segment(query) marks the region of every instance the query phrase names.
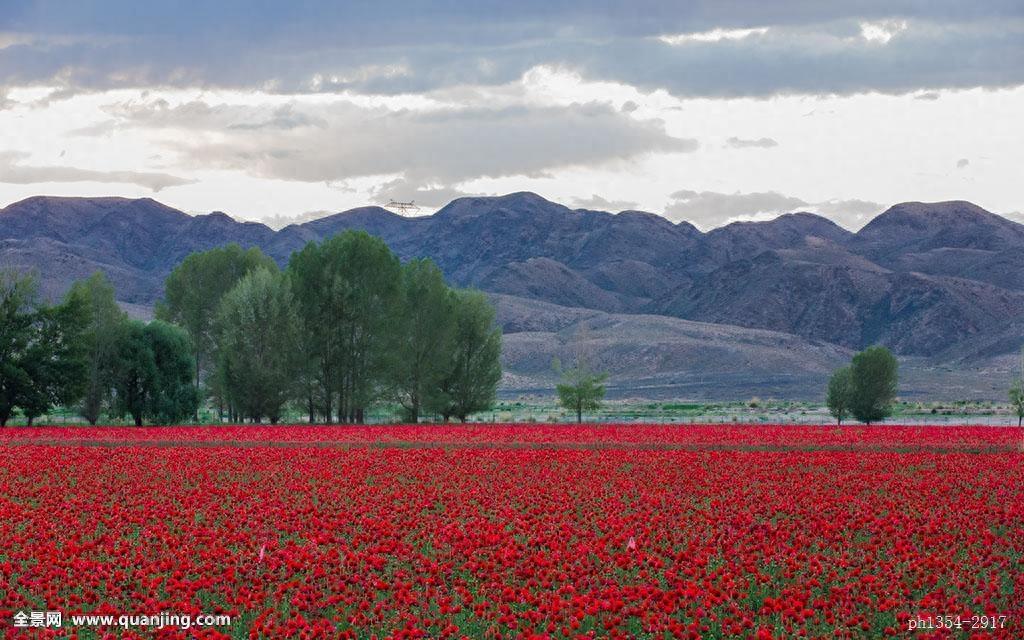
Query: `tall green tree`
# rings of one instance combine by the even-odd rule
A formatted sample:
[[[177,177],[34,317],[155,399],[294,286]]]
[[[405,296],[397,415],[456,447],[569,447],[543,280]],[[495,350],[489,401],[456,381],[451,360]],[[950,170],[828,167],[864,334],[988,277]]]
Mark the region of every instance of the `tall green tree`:
[[[442,380],[441,395],[447,402],[440,412],[446,421],[453,416],[464,422],[470,414],[489,409],[495,404],[497,386],[502,374],[500,361],[501,345],[501,329],[495,324],[495,311],[484,294],[476,291],[453,291],[454,336],[452,341],[450,371]]]
[[[425,410],[439,412],[452,401],[443,391],[443,382],[448,374],[454,339],[454,304],[439,268],[430,260],[417,258],[402,267],[400,311],[392,371],[392,386],[395,398],[403,408],[403,418],[412,423],[417,422]]]
[[[298,323],[288,279],[275,269],[256,269],[247,275],[222,299],[217,320],[218,328],[219,377],[223,382],[227,398],[238,414],[255,422],[267,417],[271,423],[277,424],[285,404],[293,395],[300,361]]]
[[[187,335],[182,329],[161,321],[155,321],[147,325],[141,321],[128,320],[119,331],[113,374],[114,400],[111,411],[118,416],[130,415],[138,427],[147,419],[162,423],[173,423],[186,418],[194,413],[198,404],[198,397],[193,386],[194,362]]]
[[[83,386],[78,411],[90,424],[95,425],[109,402],[113,381],[113,368],[116,358],[118,336],[129,317],[116,303],[114,289],[102,272],[98,271],[88,279],[74,283],[65,298],[64,304],[74,304],[82,307],[86,325],[83,335],[85,366]]]
[[[582,422],[583,411],[593,411],[599,409],[606,392],[605,383],[608,377],[608,373],[591,371],[590,359],[587,347],[586,329],[584,325],[576,337],[575,362],[573,367],[563,370],[559,361],[555,359],[553,367],[561,377],[561,381],[555,386],[560,405],[576,414],[578,424]]]
[[[154,356],[145,334],[145,323],[137,320],[130,320],[124,324],[119,332],[112,373],[114,400],[111,407],[112,414],[121,417],[128,415],[132,417],[136,426],[141,426],[146,415],[149,401],[149,396],[156,383],[156,366]]]
[[[85,337],[87,326],[87,312],[82,300],[71,298],[54,307],[41,307],[37,310],[32,342],[27,351],[27,369],[30,375],[31,383],[21,401],[21,408],[30,426],[35,418],[47,412],[54,406],[66,406],[75,403],[83,393],[87,367],[87,347]]]
[[[850,410],[854,418],[867,424],[879,421],[891,415],[898,388],[898,363],[889,350],[882,346],[874,346],[854,355],[851,366],[851,382],[852,390]]]
[[[212,370],[215,360],[214,321],[221,299],[241,278],[254,269],[277,267],[273,260],[254,247],[246,250],[235,243],[190,255],[170,273],[165,281],[164,299],[157,307],[156,317],[184,328],[190,340],[194,358],[195,388],[200,392],[202,380]]]
[[[852,369],[848,366],[838,369],[832,376],[828,384],[826,404],[832,416],[836,418],[839,425],[849,416],[853,393],[852,376]]]
[[[1024,422],[1024,379],[1017,378],[1010,387],[1009,393],[1009,397],[1011,408],[1015,413],[1018,418],[1018,426],[1022,426],[1022,422]]]
[[[155,374],[145,409],[150,419],[159,424],[174,424],[187,419],[195,414],[199,400],[193,381],[194,373],[194,360],[188,335],[183,329],[162,321],[156,320],[146,325],[144,334],[149,348],[152,354]]]
[[[80,393],[83,374],[83,308],[73,300],[56,307],[49,307],[39,301],[34,277],[3,269],[0,273],[0,426],[5,426],[17,407],[30,423],[53,406],[74,401]]]
[[[382,241],[362,231],[346,231],[319,244],[310,243],[302,250],[292,255],[287,271],[299,316],[300,344],[304,366],[298,378],[312,421],[317,414],[330,422],[335,414],[341,422],[363,422],[366,407],[380,396],[386,377],[391,369],[393,340],[400,297],[401,268],[398,259]]]
[[[34,337],[38,306],[36,281],[33,277],[11,270],[0,270],[0,426],[6,426],[14,411],[24,400],[31,387],[32,377],[29,350]]]

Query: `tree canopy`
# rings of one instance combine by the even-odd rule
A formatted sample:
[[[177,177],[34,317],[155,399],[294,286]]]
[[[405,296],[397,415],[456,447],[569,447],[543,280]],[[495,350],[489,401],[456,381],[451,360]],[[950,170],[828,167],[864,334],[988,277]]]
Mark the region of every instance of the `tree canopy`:
[[[850,413],[850,404],[852,397],[852,369],[848,366],[837,370],[830,379],[828,386],[826,403],[830,413],[837,421],[840,426]]]
[[[276,268],[276,263],[257,248],[244,249],[237,244],[232,243],[225,246],[190,254],[166,278],[164,286],[164,299],[157,305],[156,318],[181,326],[186,331],[190,341],[194,359],[195,388],[199,390],[203,376],[209,373],[214,360],[215,334],[214,322],[221,299],[248,273],[257,268]]]
[[[294,394],[299,361],[298,340],[298,324],[289,282],[276,268],[258,268],[248,274],[222,299],[216,322],[218,329],[218,377],[222,382],[227,401],[238,414],[256,422],[266,417],[273,423],[278,423],[284,405]]]
[[[860,421],[868,424],[879,421],[891,415],[893,404],[896,398],[898,383],[898,364],[895,357],[884,346],[874,346],[854,355],[850,366],[837,370],[830,380],[827,395],[827,404],[831,413],[840,423],[849,415]]]
[[[404,419],[415,422],[426,416],[462,420],[493,405],[500,377],[501,336],[493,309],[483,294],[450,289],[437,265],[428,260],[413,260],[403,265],[386,244],[362,231],[348,231],[294,253],[284,273],[260,251],[232,245],[188,256],[168,277],[156,319],[148,324],[131,318],[119,308],[113,287],[100,272],[73,285],[58,306],[40,303],[33,278],[8,270],[0,274],[0,425],[19,412],[30,422],[55,406],[73,407],[93,425],[106,416],[131,419],[135,424],[179,422],[195,415],[205,396],[234,420],[278,422],[290,406],[306,410],[311,421],[363,422],[367,408],[376,403],[399,404]]]

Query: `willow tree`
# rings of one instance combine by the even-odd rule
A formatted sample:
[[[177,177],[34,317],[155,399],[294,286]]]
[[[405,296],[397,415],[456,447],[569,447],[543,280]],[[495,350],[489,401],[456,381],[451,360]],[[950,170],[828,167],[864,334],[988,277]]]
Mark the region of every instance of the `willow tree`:
[[[455,417],[464,423],[470,414],[489,409],[494,405],[497,387],[502,375],[500,360],[501,350],[501,330],[495,322],[495,311],[484,294],[476,291],[457,291],[452,291],[454,333],[451,343],[449,370],[441,382],[442,406],[439,410],[443,418]]]
[[[427,259],[416,259],[402,267],[401,295],[393,361],[391,369],[391,380],[394,397],[402,407],[404,420],[413,423],[417,422],[426,409],[439,414],[448,401],[443,388],[445,378],[449,375],[455,332],[454,302],[440,270],[433,262]]]
[[[222,299],[217,318],[218,334],[218,377],[222,382],[226,397],[235,414],[257,422],[266,416],[272,424],[279,422],[285,404],[294,394],[298,357],[298,321],[288,280],[276,269],[256,269],[247,275]]]
[[[347,231],[318,244],[313,242],[291,256],[286,273],[290,281],[298,314],[300,333],[299,339],[303,365],[299,377],[311,420],[318,415],[330,422],[336,414],[342,422],[363,422],[367,406],[379,398],[392,363],[393,339],[400,301],[401,266],[398,259],[382,241],[362,231]]]
[[[178,325],[186,331],[191,344],[194,360],[194,383],[197,393],[201,392],[202,379],[210,372],[215,361],[215,332],[214,321],[221,300],[245,275],[255,269],[277,267],[273,260],[254,247],[247,250],[235,243],[189,255],[165,279],[163,300],[157,305],[156,318]]]
[[[119,333],[129,317],[116,303],[114,289],[102,272],[97,271],[88,279],[75,282],[65,297],[65,304],[76,304],[81,306],[85,317],[85,329],[83,334],[85,367],[82,393],[78,403],[78,411],[90,424],[95,425],[110,401],[113,384],[113,369],[116,359],[117,342]]]

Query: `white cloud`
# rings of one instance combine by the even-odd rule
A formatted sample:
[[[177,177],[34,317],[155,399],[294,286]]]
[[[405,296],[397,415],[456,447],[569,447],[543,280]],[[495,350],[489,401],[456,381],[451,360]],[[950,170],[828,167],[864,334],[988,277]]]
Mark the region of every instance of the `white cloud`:
[[[908,25],[906,20],[884,20],[875,22],[864,22],[860,23],[860,27],[861,37],[870,42],[882,44],[888,44],[892,38],[907,30]]]
[[[418,183],[449,185],[474,178],[543,174],[564,167],[621,161],[652,153],[683,153],[697,150],[697,140],[668,136],[661,121],[634,119],[604,104],[593,103],[538,107],[524,105],[500,108],[471,107],[419,110],[364,107],[342,99],[325,104],[292,104],[275,107],[208,103],[196,99],[174,105],[163,98],[120,103],[105,108],[112,120],[97,127],[77,130],[81,134],[105,133],[117,129],[144,129],[170,132],[166,142],[194,166],[242,171],[260,177],[314,182],[343,180],[355,177],[399,174]]]
[[[768,32],[768,27],[756,27],[758,28],[734,29],[723,29],[719,28],[708,31],[659,36],[659,40],[674,47],[690,43],[712,43],[727,40],[742,40],[757,35],[763,35]]]

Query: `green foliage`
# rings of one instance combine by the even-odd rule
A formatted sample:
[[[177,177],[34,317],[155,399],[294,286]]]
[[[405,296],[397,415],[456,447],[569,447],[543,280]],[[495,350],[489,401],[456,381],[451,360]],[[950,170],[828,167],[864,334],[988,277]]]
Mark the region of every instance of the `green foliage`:
[[[114,398],[111,408],[112,414],[121,417],[131,415],[137,427],[142,425],[149,393],[155,383],[156,374],[154,357],[145,337],[145,324],[137,320],[130,320],[123,325],[118,337],[112,374]]]
[[[589,368],[586,357],[578,353],[575,366],[567,370],[562,370],[559,361],[554,361],[554,368],[561,376],[561,381],[556,387],[559,403],[566,409],[576,414],[577,422],[582,422],[582,415],[584,411],[593,411],[599,409],[605,394],[605,383],[608,377],[607,373],[592,372]]]
[[[430,260],[421,259],[412,261],[402,267],[401,294],[394,357],[391,373],[392,386],[395,398],[403,406],[405,420],[415,423],[424,411],[439,413],[445,412],[452,399],[443,391],[444,381],[449,374],[454,342],[455,305],[440,271]]]
[[[149,393],[146,412],[153,421],[159,424],[173,424],[188,418],[194,414],[198,405],[198,396],[192,382],[194,374],[194,364],[189,339],[185,331],[171,324],[156,320],[148,324],[145,328],[146,341],[153,355],[155,377],[153,386]]]
[[[35,329],[37,308],[36,285],[34,278],[20,275],[13,271],[3,269],[0,273],[0,426],[5,426],[17,406],[21,405],[30,391],[32,382],[29,351]]]
[[[850,404],[850,412],[857,420],[869,424],[883,419],[891,414],[897,391],[898,377],[898,364],[894,356],[884,346],[873,346],[853,356],[851,368],[851,380],[852,392]]]
[[[853,393],[852,374],[852,368],[848,366],[838,369],[832,376],[828,385],[826,404],[831,415],[837,419],[837,423],[841,425],[843,420],[849,417]]]
[[[192,384],[194,372],[188,337],[183,330],[161,321],[154,321],[148,325],[134,319],[123,323],[119,332],[112,374],[114,398],[111,412],[118,416],[130,415],[137,426],[141,426],[146,418],[162,423],[172,423],[182,420],[195,412],[199,400]]]
[[[301,393],[313,421],[317,414],[329,422],[336,413],[341,421],[362,422],[367,405],[378,399],[395,361],[394,346],[400,302],[401,267],[397,258],[381,240],[361,231],[349,231],[333,237],[320,244],[310,243],[302,250],[294,254],[289,262],[287,273],[299,313],[300,349],[304,365],[299,377]]]
[[[222,382],[225,398],[237,414],[257,422],[266,416],[274,424],[279,420],[284,405],[293,395],[299,361],[298,340],[298,324],[289,282],[276,268],[272,270],[261,268],[248,273],[222,300],[216,322],[218,329],[218,379]]]
[[[220,409],[226,406],[232,418],[279,421],[294,400],[303,403],[310,417],[361,423],[369,406],[384,400],[400,403],[408,420],[417,421],[425,413],[464,420],[472,413],[492,407],[499,378],[501,337],[492,307],[481,293],[449,290],[438,267],[428,260],[415,260],[404,267],[382,240],[352,230],[294,253],[285,274],[257,250],[244,251],[235,245],[190,256],[166,279],[166,299],[158,306],[158,320],[148,324],[130,319],[117,305],[113,288],[101,272],[73,285],[60,305],[50,308],[38,302],[33,278],[10,272],[0,273],[0,422],[4,425],[17,410],[31,420],[58,405],[73,407],[93,425],[105,414],[118,418],[129,415],[136,424],[178,422],[199,412],[199,382],[204,379]]]
[[[83,388],[85,361],[84,339],[85,315],[83,305],[78,300],[70,300],[54,308],[41,304],[36,295],[35,281],[32,277],[5,270],[0,273],[0,425],[5,425],[17,407],[31,423],[34,419],[50,410],[54,405],[67,404],[76,401]]]
[[[180,326],[187,332],[194,355],[195,387],[199,390],[201,378],[208,373],[214,360],[215,334],[214,320],[221,300],[247,273],[257,268],[276,268],[276,263],[257,248],[243,249],[235,243],[190,255],[170,273],[165,281],[164,299],[157,307],[157,318]]]
[[[439,411],[446,420],[454,416],[464,422],[470,414],[490,409],[495,403],[497,386],[502,376],[500,361],[501,347],[501,329],[496,326],[494,309],[482,293],[475,291],[453,291],[454,332],[449,369],[441,384],[441,394],[446,403]]]
[[[1011,408],[1018,418],[1018,426],[1021,426],[1024,421],[1024,379],[1017,378],[1010,387],[1009,393],[1009,397]]]
[[[88,279],[74,283],[65,298],[64,304],[77,306],[81,311],[85,326],[82,336],[84,354],[84,368],[81,393],[77,410],[89,423],[95,425],[110,402],[113,383],[113,368],[115,363],[118,337],[128,316],[116,304],[114,289],[101,272],[97,272]]]
[[[27,354],[27,368],[32,380],[28,393],[23,400],[21,408],[30,424],[37,417],[47,412],[54,406],[71,404],[77,401],[84,389],[86,365],[86,352],[85,335],[87,319],[84,306],[79,300],[70,299],[55,307],[40,307],[37,312],[36,331]]]

